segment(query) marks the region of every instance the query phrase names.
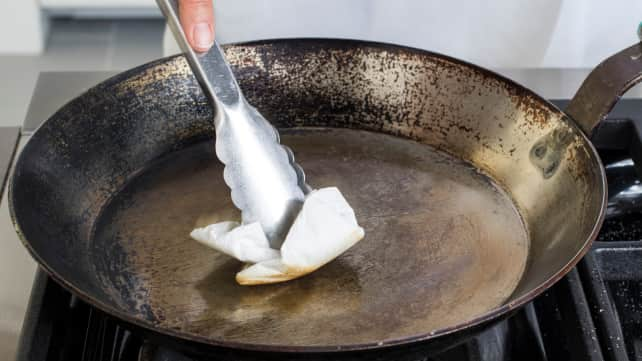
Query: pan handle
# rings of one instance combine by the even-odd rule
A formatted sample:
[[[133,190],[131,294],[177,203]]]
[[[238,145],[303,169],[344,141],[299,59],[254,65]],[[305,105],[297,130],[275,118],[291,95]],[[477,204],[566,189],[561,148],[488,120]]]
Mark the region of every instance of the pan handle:
[[[605,118],[623,94],[633,86],[642,80],[642,42],[623,50],[608,58],[598,65],[586,78],[567,107],[565,111],[581,128],[589,136],[595,126]],[[638,29],[638,35],[642,38],[642,22]]]

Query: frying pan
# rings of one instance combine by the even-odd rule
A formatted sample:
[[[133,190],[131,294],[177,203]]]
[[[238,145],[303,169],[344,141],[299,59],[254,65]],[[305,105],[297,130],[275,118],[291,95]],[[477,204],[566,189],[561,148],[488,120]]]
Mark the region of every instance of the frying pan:
[[[224,50],[249,101],[281,130],[283,142],[293,148],[313,187],[338,185],[357,213],[367,237],[344,255],[311,275],[288,283],[246,288],[233,283],[240,264],[189,239],[189,230],[212,222],[237,218],[214,153],[213,113],[182,55],[140,66],[103,82],[61,108],[34,133],[17,160],[10,188],[10,208],[17,232],[31,254],[52,277],[87,302],[155,336],[191,348],[213,348],[232,358],[244,355],[303,357],[332,354],[333,358],[352,358],[358,350],[377,357],[409,347],[443,348],[509,314],[561,279],[584,255],[601,226],[606,200],[605,175],[597,154],[587,137],[624,91],[641,79],[642,45],[637,44],[608,59],[593,71],[564,112],[525,88],[487,70],[442,55],[399,46],[347,40],[288,39],[231,45]]]

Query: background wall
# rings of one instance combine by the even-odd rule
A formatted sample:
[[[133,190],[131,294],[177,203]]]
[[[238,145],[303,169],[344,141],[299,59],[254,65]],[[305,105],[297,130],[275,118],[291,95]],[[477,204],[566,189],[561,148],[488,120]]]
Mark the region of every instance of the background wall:
[[[490,67],[591,67],[609,54],[636,41],[635,30],[642,17],[642,1],[636,0],[607,1],[603,0],[495,0],[491,1],[455,0],[444,1],[428,0],[214,0],[217,11],[219,40],[224,43],[262,38],[287,37],[344,37],[385,41],[428,49],[448,54]],[[33,52],[42,49],[42,26],[38,16],[40,7],[48,14],[101,17],[159,16],[154,0],[40,0],[0,1],[0,52]]]
[[[41,16],[41,10],[40,5],[37,0],[0,0],[0,54],[4,53],[23,54],[33,54],[41,52],[44,47],[47,24],[46,19]]]
[[[636,31],[638,23],[642,20],[642,0],[619,0],[614,2],[601,0],[502,0],[484,1],[460,0],[438,1],[414,0],[215,0],[217,16],[217,34],[221,42],[232,42],[262,38],[289,37],[342,37],[375,40],[402,44],[437,51],[493,68],[532,67],[592,67],[607,56],[637,41]]]

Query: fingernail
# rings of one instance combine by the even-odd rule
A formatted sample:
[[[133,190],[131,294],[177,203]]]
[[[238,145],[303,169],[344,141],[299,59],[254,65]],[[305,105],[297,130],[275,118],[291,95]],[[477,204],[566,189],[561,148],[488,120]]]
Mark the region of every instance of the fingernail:
[[[209,49],[213,44],[213,34],[210,26],[206,23],[199,23],[194,26],[193,31],[193,38],[194,44],[197,50],[205,51]]]

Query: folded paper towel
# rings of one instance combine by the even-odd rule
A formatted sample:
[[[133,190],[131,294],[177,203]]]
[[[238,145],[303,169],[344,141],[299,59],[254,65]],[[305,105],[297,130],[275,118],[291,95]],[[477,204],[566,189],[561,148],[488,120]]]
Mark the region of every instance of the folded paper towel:
[[[237,283],[244,285],[254,285],[281,282],[297,278],[312,272],[334,259],[351,247],[364,237],[364,230],[358,225],[354,212],[336,186],[312,191],[307,195],[301,210],[294,221],[281,247],[280,251],[270,248],[269,243],[259,223],[241,225],[236,222],[223,222],[196,229],[191,234],[191,238],[248,264],[236,276]]]

